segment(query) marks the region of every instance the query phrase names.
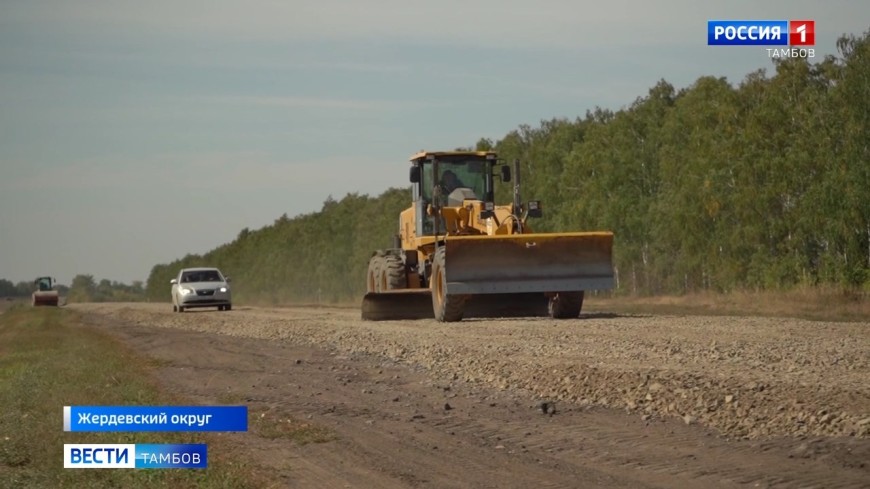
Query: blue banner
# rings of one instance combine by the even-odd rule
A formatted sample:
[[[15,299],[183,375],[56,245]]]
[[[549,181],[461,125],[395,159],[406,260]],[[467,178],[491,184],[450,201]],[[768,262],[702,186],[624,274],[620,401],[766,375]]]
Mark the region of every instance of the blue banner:
[[[229,431],[247,431],[248,419],[247,406],[63,406],[64,432],[159,432],[173,431],[178,432]]]
[[[708,20],[708,45],[775,45],[784,46],[789,44],[789,33],[788,20]]]
[[[207,445],[202,444],[64,444],[64,468],[73,469],[106,468],[121,468],[154,469],[177,468],[198,469],[207,468]]]

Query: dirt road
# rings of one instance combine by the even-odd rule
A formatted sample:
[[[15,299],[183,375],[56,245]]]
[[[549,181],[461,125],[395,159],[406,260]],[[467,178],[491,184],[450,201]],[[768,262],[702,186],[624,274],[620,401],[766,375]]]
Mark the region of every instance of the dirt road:
[[[116,334],[146,355],[159,359],[161,382],[189,399],[206,404],[242,402],[265,419],[324,427],[334,434],[333,441],[303,445],[282,438],[266,439],[251,433],[232,435],[264,468],[278,473],[289,487],[634,487],[870,487],[870,324],[813,322],[790,319],[738,317],[623,316],[595,312],[577,320],[522,319],[441,324],[431,321],[361,322],[358,310],[333,308],[254,309],[241,307],[229,312],[203,311],[174,314],[168,304],[84,304],[69,306],[84,313],[89,322]]]

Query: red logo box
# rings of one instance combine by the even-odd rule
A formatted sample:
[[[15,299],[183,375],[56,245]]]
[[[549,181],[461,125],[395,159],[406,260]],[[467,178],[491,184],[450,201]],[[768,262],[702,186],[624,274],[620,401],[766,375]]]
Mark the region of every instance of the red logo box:
[[[814,26],[815,22],[812,20],[789,20],[789,44],[792,46],[815,46],[815,30]]]

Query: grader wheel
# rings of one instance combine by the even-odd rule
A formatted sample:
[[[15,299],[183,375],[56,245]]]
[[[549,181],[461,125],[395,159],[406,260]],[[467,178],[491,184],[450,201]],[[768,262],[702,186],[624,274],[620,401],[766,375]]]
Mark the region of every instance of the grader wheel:
[[[464,295],[450,295],[446,293],[447,288],[446,267],[446,255],[444,247],[438,249],[433,260],[432,267],[432,275],[431,284],[433,308],[436,320],[443,322],[454,322],[462,320],[464,313],[465,307],[468,297]]]
[[[584,296],[584,291],[577,292],[560,292],[551,297],[549,301],[548,311],[550,316],[555,319],[567,319],[579,317],[583,302]]]
[[[377,255],[372,257],[369,262],[366,281],[367,287],[367,293],[372,293],[379,292],[380,280],[380,271],[382,267],[382,257]]]
[[[407,279],[404,265],[401,259],[394,255],[386,255],[381,258],[380,277],[380,292],[385,292],[394,290],[407,288]]]

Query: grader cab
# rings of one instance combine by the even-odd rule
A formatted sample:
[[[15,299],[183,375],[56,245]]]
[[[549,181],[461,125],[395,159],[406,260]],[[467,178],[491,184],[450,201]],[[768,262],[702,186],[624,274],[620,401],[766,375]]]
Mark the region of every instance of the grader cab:
[[[421,152],[411,157],[412,206],[400,213],[398,232],[393,248],[374,251],[370,260],[367,275],[367,291],[362,304],[362,319],[374,320],[434,318],[446,322],[458,321],[466,317],[550,316],[554,318],[577,318],[581,310],[585,291],[613,288],[612,254],[613,233],[604,232],[534,233],[529,220],[541,216],[542,209],[539,201],[522,202],[520,194],[520,165],[516,163],[512,174],[510,166],[500,164],[495,152],[456,151],[452,152]],[[496,206],[494,181],[510,182],[513,176],[513,203]]]

